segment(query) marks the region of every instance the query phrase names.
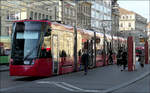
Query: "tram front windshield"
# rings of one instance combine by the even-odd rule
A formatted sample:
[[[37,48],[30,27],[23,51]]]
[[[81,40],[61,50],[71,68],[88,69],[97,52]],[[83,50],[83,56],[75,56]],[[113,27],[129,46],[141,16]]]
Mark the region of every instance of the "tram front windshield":
[[[19,22],[15,23],[14,28],[13,26],[14,31],[13,29],[12,42],[12,48],[11,57],[13,60],[13,64],[18,65],[31,64],[33,59],[37,57],[38,53],[38,49],[40,44],[41,33],[42,27],[42,23],[40,22],[27,21],[25,22]]]

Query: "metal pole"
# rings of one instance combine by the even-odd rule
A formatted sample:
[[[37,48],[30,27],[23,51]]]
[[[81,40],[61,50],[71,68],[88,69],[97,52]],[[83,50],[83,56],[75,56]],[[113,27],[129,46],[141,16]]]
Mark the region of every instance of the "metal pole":
[[[75,4],[76,8],[76,23],[74,27],[74,70],[76,73],[77,69],[77,1],[75,1],[76,6]]]
[[[56,4],[55,6],[55,22],[56,20]]]
[[[115,15],[113,19],[113,15],[112,15],[114,11],[112,10],[114,10],[113,7],[113,3],[112,1],[111,8],[111,20],[112,18],[111,25],[111,34],[112,40],[111,44],[112,42],[111,46],[112,52],[113,50],[113,34],[114,30],[113,29],[115,22]]]
[[[94,67],[96,67],[96,32],[94,32]],[[93,54],[92,53],[92,55],[93,55]]]
[[[104,63],[103,66],[105,66],[106,57],[105,44],[105,30],[103,20],[104,22],[104,1],[102,0],[103,6],[103,18],[102,25],[104,33],[103,48]]]
[[[75,68],[74,66],[74,71],[77,71],[77,30],[75,25],[74,27],[74,64]]]
[[[64,0],[60,0],[62,1],[62,22],[60,23],[65,23],[63,22],[64,20]]]
[[[103,66],[105,66],[106,58],[106,54],[105,45],[106,47],[105,42],[106,38],[105,33],[105,29],[103,25],[104,37],[103,44],[104,42],[103,47],[104,47],[103,50],[104,62]]]

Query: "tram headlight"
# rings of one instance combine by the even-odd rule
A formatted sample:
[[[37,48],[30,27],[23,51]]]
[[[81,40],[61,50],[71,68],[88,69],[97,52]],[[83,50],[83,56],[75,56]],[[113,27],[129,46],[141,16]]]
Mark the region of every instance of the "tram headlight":
[[[29,65],[30,63],[31,62],[27,60],[25,61],[24,62],[25,65]]]

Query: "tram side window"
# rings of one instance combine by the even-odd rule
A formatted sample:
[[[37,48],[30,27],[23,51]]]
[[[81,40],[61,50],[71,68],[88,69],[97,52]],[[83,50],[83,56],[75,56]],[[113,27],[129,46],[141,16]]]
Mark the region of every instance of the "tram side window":
[[[51,46],[51,38],[50,29],[48,28],[44,35],[44,39],[41,50],[40,57],[41,58],[52,58],[51,49],[50,44]]]
[[[62,53],[61,51],[59,55],[61,56],[59,57],[67,57],[67,55],[65,51],[66,50],[62,50]]]

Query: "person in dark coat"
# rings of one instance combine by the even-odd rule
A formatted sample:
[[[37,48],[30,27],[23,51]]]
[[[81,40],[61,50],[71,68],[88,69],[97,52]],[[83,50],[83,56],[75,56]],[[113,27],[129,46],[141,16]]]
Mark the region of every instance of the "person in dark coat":
[[[120,66],[122,65],[122,61],[121,63],[122,59],[121,61],[122,58],[121,56],[122,54],[122,50],[120,49],[118,50],[117,59],[117,65]]]
[[[144,51],[142,51],[139,56],[138,62],[139,60],[140,64],[140,65],[143,69],[144,65]]]
[[[113,64],[113,56],[112,58],[113,53],[111,49],[109,51],[109,55],[108,60],[109,64]]]
[[[122,54],[122,60],[123,70],[121,70],[121,71],[125,70],[127,63],[127,52],[125,50]]]
[[[87,75],[88,66],[89,60],[89,56],[86,49],[85,51],[84,49],[82,56],[81,57],[81,61],[84,66],[84,74]]]

